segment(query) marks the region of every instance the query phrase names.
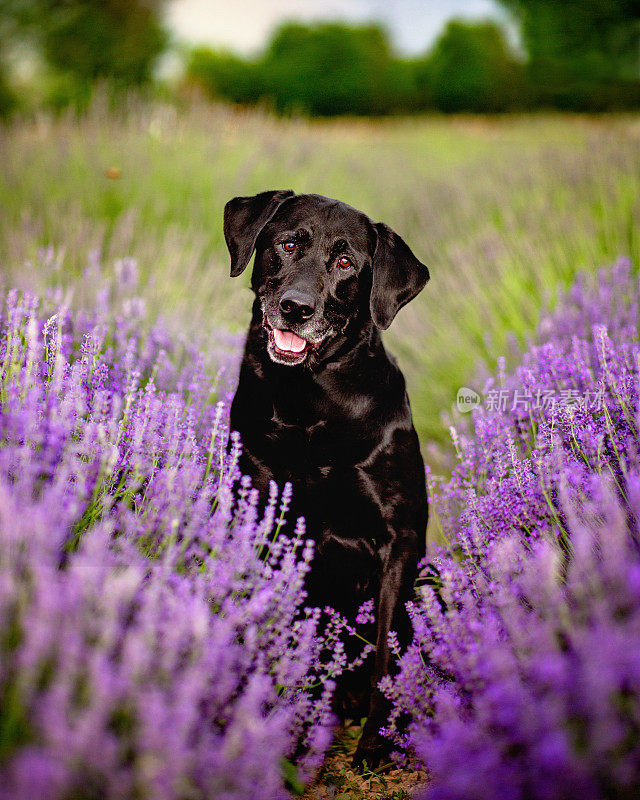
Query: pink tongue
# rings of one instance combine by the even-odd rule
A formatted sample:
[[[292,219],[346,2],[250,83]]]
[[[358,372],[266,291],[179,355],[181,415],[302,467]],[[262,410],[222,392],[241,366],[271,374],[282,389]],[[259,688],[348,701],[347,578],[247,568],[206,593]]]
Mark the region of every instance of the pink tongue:
[[[307,341],[290,331],[284,331],[274,328],[273,330],[275,343],[278,349],[284,351],[288,351],[298,353],[303,351],[307,343]]]

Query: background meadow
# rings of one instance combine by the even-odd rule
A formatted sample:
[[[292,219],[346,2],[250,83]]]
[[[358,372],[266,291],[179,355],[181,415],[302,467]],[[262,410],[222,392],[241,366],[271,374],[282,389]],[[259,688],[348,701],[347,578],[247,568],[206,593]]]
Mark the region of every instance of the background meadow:
[[[433,278],[417,300],[401,312],[386,340],[407,374],[413,408],[426,458],[436,459],[428,444],[448,441],[446,414],[455,401],[458,387],[472,383],[479,360],[494,361],[508,349],[510,338],[521,339],[533,330],[541,309],[578,271],[613,261],[620,253],[637,260],[640,216],[640,123],[636,117],[563,117],[559,115],[339,121],[279,120],[267,114],[193,102],[184,108],[132,98],[114,113],[98,102],[85,117],[38,115],[35,119],[7,126],[0,132],[3,160],[0,172],[0,237],[5,271],[17,285],[42,286],[51,276],[35,264],[38,247],[53,246],[60,266],[54,278],[82,292],[78,278],[92,250],[100,250],[105,264],[127,255],[137,258],[145,300],[169,324],[181,330],[245,329],[251,305],[247,279],[230,280],[220,215],[227,198],[280,186],[337,197],[394,227],[429,266]],[[35,265],[25,272],[26,259]]]

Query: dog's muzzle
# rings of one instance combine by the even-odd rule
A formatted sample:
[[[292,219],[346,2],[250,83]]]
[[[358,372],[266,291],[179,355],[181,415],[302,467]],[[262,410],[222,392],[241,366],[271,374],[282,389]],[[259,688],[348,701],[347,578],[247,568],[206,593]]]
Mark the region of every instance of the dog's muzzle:
[[[303,363],[310,352],[316,349],[323,342],[324,336],[316,341],[310,341],[290,330],[276,328],[270,324],[265,313],[263,320],[263,326],[267,332],[268,336],[267,350],[272,360],[277,363],[292,366]]]

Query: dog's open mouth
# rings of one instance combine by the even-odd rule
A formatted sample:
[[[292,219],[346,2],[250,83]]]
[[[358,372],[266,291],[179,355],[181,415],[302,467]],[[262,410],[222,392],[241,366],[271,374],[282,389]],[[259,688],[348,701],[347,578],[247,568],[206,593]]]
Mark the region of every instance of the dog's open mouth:
[[[269,341],[268,348],[271,358],[278,363],[290,365],[296,365],[302,363],[305,359],[310,346],[309,342],[291,331],[286,331],[274,328],[269,329]]]
[[[274,328],[270,326],[265,318],[263,323],[268,333],[268,351],[270,356],[275,362],[288,365],[296,365],[302,363],[306,357],[311,345],[308,341],[291,331]]]
[[[275,328],[270,325],[265,316],[263,320],[263,325],[268,334],[268,343],[267,348],[271,359],[277,363],[289,365],[296,365],[304,362],[309,351],[316,349],[320,343],[307,340],[292,331]]]
[[[300,354],[305,350],[308,345],[307,341],[301,337],[290,331],[285,331],[277,329],[272,329],[272,332],[275,346],[279,352],[290,354]]]

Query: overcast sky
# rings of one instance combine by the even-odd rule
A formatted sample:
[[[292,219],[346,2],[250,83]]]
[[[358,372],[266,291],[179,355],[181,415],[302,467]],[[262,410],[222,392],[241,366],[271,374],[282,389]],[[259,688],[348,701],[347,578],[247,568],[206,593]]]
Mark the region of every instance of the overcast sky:
[[[441,30],[446,21],[452,17],[485,18],[489,16],[499,17],[501,13],[494,0],[172,0],[168,7],[168,23],[176,38],[191,43],[203,43],[244,53],[254,53],[262,48],[274,27],[285,20],[342,19],[352,21],[379,20],[388,28],[397,47],[407,53],[423,52]]]

